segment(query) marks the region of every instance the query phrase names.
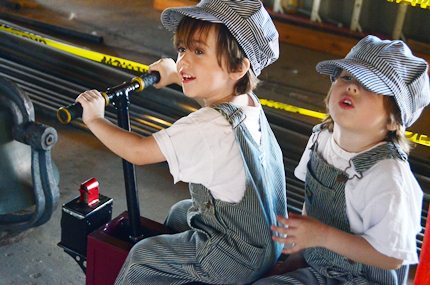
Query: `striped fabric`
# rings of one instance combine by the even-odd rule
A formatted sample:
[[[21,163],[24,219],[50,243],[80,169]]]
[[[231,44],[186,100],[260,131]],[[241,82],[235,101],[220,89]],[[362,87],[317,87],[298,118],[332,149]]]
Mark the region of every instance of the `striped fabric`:
[[[367,152],[360,155],[355,156],[352,160],[356,170],[362,177],[362,173],[366,171],[374,165],[374,160],[391,159],[399,159],[407,162],[408,157],[407,154],[402,151],[400,146],[394,144],[393,142],[389,144],[381,145],[375,148],[375,150],[371,152]],[[371,157],[375,155],[377,157]]]
[[[278,33],[269,15],[259,0],[202,0],[195,6],[187,7],[171,8],[165,9],[161,15],[161,21],[165,28],[174,32],[181,19],[186,16],[215,23],[222,23],[227,27],[244,51],[251,64],[252,69],[256,76],[260,74],[262,69],[275,61],[279,56],[279,48]]]
[[[335,168],[325,162],[319,155],[316,148],[312,153],[310,162],[308,166],[306,181],[306,208],[309,215],[346,232],[350,232],[350,227],[346,212],[345,195],[344,189],[346,181],[350,179],[345,172]],[[321,274],[327,277],[344,278],[347,284],[351,284],[371,282],[390,285],[405,284],[407,278],[408,266],[403,266],[398,270],[383,270],[375,267],[353,262],[333,252],[319,248],[315,248],[305,250],[305,258],[308,263]],[[355,169],[361,172],[365,172],[380,160],[387,159],[400,159],[404,160],[406,156],[400,149],[391,143],[387,143],[355,156],[352,160]],[[321,208],[321,204],[329,206],[326,208]],[[311,196],[307,193],[312,192]]]
[[[282,251],[281,245],[272,241],[270,227],[275,221],[276,215],[286,215],[285,178],[282,153],[262,110],[260,120],[262,140],[258,146],[243,123],[244,115],[241,109],[229,104],[221,104],[215,108],[229,121],[232,126],[243,157],[246,176],[246,186],[245,195],[239,203],[228,203],[215,199],[207,188],[199,184],[190,184],[191,199],[178,202],[172,207],[165,224],[180,234],[164,235],[143,239],[132,248],[116,280],[115,285],[134,284],[196,284],[200,282],[212,284],[247,284],[259,278],[275,264]]]
[[[403,125],[407,127],[411,126],[420,115],[424,107],[430,103],[430,89],[428,71],[428,65],[425,60],[414,56],[408,46],[402,41],[381,40],[374,36],[369,35],[358,42],[351,50],[344,59],[323,61],[317,64],[316,68],[318,72],[332,76],[337,76],[340,68],[347,71],[352,75],[367,89],[381,95],[393,96],[400,110]]]
[[[323,248],[309,248],[304,251],[305,261],[311,266],[281,275],[269,277],[254,283],[258,285],[269,284],[283,284],[304,285],[313,284],[317,285],[338,284],[347,285],[370,284],[398,285],[407,283],[408,266],[403,266],[397,270],[383,270],[376,267],[354,262],[336,253]],[[329,165],[318,153],[318,140],[312,147],[311,157],[308,166],[305,187],[305,202],[307,214],[324,223],[350,233],[350,226],[346,211],[345,194],[345,185],[349,178],[346,172]],[[390,142],[360,154],[354,158],[352,162],[355,168],[363,172],[369,169],[381,159],[403,159],[403,152]]]
[[[258,197],[261,207],[264,211],[266,222],[268,225],[276,224],[276,216],[280,213],[287,215],[286,210],[286,200],[285,193],[279,190],[286,188],[285,181],[278,180],[283,177],[284,178],[282,152],[270,127],[266,117],[262,110],[260,114],[261,138],[261,145],[256,145],[250,133],[243,123],[236,128],[236,122],[231,120],[235,117],[238,122],[244,120],[236,115],[239,109],[231,104],[223,104],[216,108],[222,107],[225,116],[232,126],[236,129],[236,138],[242,147],[241,148],[242,156],[245,162],[245,171],[251,175],[253,180],[252,183],[253,187],[258,193]],[[277,250],[278,255],[282,249],[280,246]],[[228,113],[224,112],[228,109]]]

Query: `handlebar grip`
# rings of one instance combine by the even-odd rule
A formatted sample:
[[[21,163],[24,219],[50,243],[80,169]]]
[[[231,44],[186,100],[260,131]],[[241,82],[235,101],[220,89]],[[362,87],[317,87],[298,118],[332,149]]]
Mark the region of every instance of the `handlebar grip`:
[[[106,92],[101,92],[105,100],[106,106],[108,106],[112,97],[114,97],[125,90],[130,91],[135,91],[139,92],[146,88],[155,84],[160,81],[160,76],[159,72],[150,72],[138,77],[133,78],[130,82],[124,82],[124,83],[107,90]],[[57,111],[57,118],[61,123],[65,124],[69,124],[73,120],[77,118],[82,117],[83,109],[80,103],[76,102],[72,104],[64,107],[59,108]]]
[[[153,72],[147,73],[139,77],[136,77],[131,80],[131,82],[136,82],[139,84],[139,88],[135,90],[137,91],[135,92],[140,92],[144,90],[144,89],[157,83],[160,81],[160,73],[155,71]]]
[[[152,72],[143,77],[144,84],[144,88],[151,86],[159,82],[160,80],[160,73],[158,72]]]
[[[68,124],[73,120],[82,116],[83,112],[83,109],[80,103],[76,102],[72,104],[64,107],[59,108],[57,112],[57,119],[63,124]]]

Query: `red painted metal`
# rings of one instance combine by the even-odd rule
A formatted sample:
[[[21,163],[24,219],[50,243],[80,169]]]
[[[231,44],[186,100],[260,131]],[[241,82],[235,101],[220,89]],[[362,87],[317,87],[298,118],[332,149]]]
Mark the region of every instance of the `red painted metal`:
[[[430,283],[430,213],[430,207],[429,205],[429,210],[427,214],[426,228],[423,240],[423,244],[421,250],[420,259],[415,276],[414,283],[414,285],[429,285]]]
[[[91,178],[80,185],[80,190],[79,188],[80,194],[80,202],[90,206],[94,205],[99,202],[99,183],[95,178]]]
[[[114,284],[116,278],[130,250],[134,244],[130,239],[129,234],[129,226],[128,213],[125,211],[103,227],[89,234],[87,240],[87,257],[86,280],[86,285],[107,285]],[[173,233],[170,230],[160,223],[141,217],[140,222],[144,238],[161,234]]]

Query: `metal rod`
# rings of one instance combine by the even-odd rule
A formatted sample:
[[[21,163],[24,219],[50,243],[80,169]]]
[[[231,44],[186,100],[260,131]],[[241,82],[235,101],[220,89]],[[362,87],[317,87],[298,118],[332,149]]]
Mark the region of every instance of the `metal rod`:
[[[313,3],[311,15],[311,21],[316,22],[322,22],[320,16],[319,17],[319,12],[321,1],[322,0],[313,0]]]
[[[0,13],[0,18],[5,20],[23,24],[32,26],[36,28],[45,30],[46,31],[56,33],[56,34],[75,38],[75,39],[79,39],[94,43],[103,43],[103,37],[101,36],[85,33],[74,30],[64,27],[50,24],[36,20],[16,15],[5,13]]]
[[[396,40],[399,39],[403,38],[403,36],[402,32],[405,18],[407,11],[408,5],[403,4],[399,4],[398,7],[396,19],[393,30],[392,38]]]
[[[140,212],[138,194],[136,183],[135,169],[134,165],[127,161],[128,160],[122,159],[125,185],[127,207],[130,229],[130,234],[129,238],[136,243],[141,237],[140,218]],[[117,106],[118,126],[127,131],[131,131],[129,115],[129,103],[128,94],[124,94],[124,96],[115,97],[115,106]]]
[[[274,0],[273,7],[273,11],[275,12],[284,13],[284,11],[281,4],[281,0]]]
[[[362,32],[362,29],[359,23],[360,16],[362,8],[362,0],[355,0],[353,11],[352,15],[351,20],[350,30],[356,32],[354,31]]]

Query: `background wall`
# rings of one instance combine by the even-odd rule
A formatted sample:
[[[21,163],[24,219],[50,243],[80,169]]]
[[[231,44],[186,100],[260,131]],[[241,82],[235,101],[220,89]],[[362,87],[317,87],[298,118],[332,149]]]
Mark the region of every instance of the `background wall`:
[[[374,34],[391,38],[397,13],[399,6],[395,1],[391,3],[386,0],[364,0],[363,3],[359,21],[364,33]],[[404,38],[426,43],[430,43],[430,8],[424,9],[417,6],[415,7],[409,5],[407,11],[403,29]],[[352,12],[355,0],[321,0],[319,14],[323,22],[331,23],[335,23],[346,27],[350,26]],[[312,9],[313,0],[282,0],[283,6],[287,7],[288,5],[297,6],[297,14],[305,15],[310,13]],[[272,7],[274,0],[262,0],[266,6]],[[291,9],[286,13],[291,13]]]

